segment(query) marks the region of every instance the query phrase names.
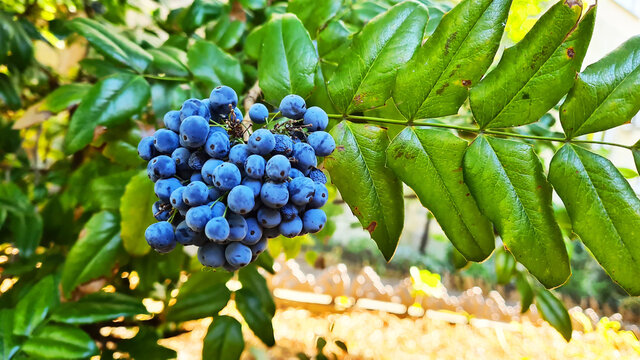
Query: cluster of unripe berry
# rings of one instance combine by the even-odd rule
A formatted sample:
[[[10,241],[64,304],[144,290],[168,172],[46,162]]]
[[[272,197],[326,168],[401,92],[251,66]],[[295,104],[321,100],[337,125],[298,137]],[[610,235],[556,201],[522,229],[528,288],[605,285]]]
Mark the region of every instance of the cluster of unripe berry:
[[[149,245],[158,252],[165,253],[174,249],[178,243],[198,246],[198,258],[203,265],[234,271],[254,261],[266,248],[268,239],[279,236],[292,237],[320,231],[327,221],[326,215],[321,208],[328,200],[325,175],[317,166],[319,157],[329,156],[335,150],[335,140],[324,130],[328,124],[327,114],[319,107],[306,108],[305,100],[296,95],[288,95],[281,102],[273,118],[282,117],[269,123],[269,111],[265,105],[256,102],[249,110],[249,117],[254,124],[265,124],[262,128],[255,130],[245,143],[243,136],[246,130],[241,111],[237,108],[238,98],[234,90],[226,86],[219,86],[212,91],[208,100],[190,99],[183,103],[181,110],[168,112],[164,117],[165,129],[159,129],[151,136],[143,138],[138,145],[138,152],[141,158],[148,161],[147,172],[159,200],[153,206],[153,215],[159,221],[146,228],[145,237]]]

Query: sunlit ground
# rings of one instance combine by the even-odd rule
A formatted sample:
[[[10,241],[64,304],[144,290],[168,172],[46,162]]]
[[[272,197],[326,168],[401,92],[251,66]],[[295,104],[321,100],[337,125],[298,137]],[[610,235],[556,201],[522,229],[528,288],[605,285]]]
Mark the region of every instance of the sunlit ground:
[[[276,342],[276,346],[267,350],[245,325],[243,330],[248,349],[243,354],[243,359],[298,359],[297,354],[302,352],[312,358],[315,354],[316,342],[319,335],[328,341],[325,354],[335,353],[341,359],[636,359],[640,358],[640,347],[635,339],[600,326],[589,333],[574,332],[572,341],[568,343],[552,328],[546,324],[535,326],[526,319],[521,322],[487,327],[474,326],[469,324],[451,324],[445,321],[430,319],[426,317],[413,318],[409,317],[402,318],[387,313],[361,310],[352,310],[344,313],[314,312],[300,308],[287,307],[278,309],[273,320]],[[162,340],[162,344],[176,350],[180,360],[201,358],[202,342],[211,318],[186,324],[192,331],[174,338]],[[349,354],[345,353],[333,343],[336,339],[346,343]],[[230,305],[222,312],[240,319],[234,307]]]

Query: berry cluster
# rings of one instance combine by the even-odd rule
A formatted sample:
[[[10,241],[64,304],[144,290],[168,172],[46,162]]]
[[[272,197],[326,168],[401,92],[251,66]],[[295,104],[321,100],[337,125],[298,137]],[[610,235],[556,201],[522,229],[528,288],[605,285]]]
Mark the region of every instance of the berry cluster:
[[[305,100],[296,95],[288,95],[281,101],[278,113],[284,118],[254,131],[246,144],[242,138],[246,130],[242,123],[243,115],[237,107],[238,98],[234,90],[226,86],[219,86],[212,91],[208,100],[190,99],[184,102],[180,111],[169,111],[164,118],[165,129],[159,129],[151,136],[143,138],[138,145],[138,153],[142,159],[149,161],[147,168],[149,178],[155,183],[154,190],[159,199],[153,206],[153,215],[159,222],[150,225],[145,232],[147,243],[157,251],[163,253],[173,250],[177,244],[198,246],[198,258],[203,265],[233,271],[247,265],[266,249],[267,240],[281,235],[291,237],[320,231],[326,223],[326,215],[321,208],[327,201],[326,175],[317,167],[317,158],[331,154],[335,148],[335,140],[324,130],[328,123],[327,114],[319,107],[306,108]],[[269,119],[269,111],[265,105],[258,103],[249,108],[249,116],[254,124],[266,124]]]

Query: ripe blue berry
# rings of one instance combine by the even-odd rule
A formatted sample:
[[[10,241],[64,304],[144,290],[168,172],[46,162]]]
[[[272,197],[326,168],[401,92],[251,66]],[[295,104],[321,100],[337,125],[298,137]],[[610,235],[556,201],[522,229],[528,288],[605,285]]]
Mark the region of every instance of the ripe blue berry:
[[[264,236],[259,242],[255,244],[250,247],[252,252],[252,261],[254,261],[260,254],[264,252],[267,248],[268,239]]]
[[[286,237],[291,238],[298,236],[302,230],[303,227],[303,223],[299,216],[295,216],[294,218],[288,221],[282,221],[279,226],[279,230],[282,235]]]
[[[168,220],[171,214],[171,205],[165,203],[159,200],[155,202],[152,206],[152,213],[155,219],[159,221],[164,221]]]
[[[312,168],[309,173],[308,177],[317,183],[326,184],[327,182],[327,178],[323,171],[319,169],[315,168]]]
[[[201,246],[206,241],[202,233],[196,232],[189,228],[185,221],[181,221],[178,225],[175,230],[175,237],[177,242],[183,245],[196,245]]]
[[[276,227],[280,224],[281,220],[281,216],[280,211],[271,208],[265,207],[261,207],[257,213],[257,219],[260,225],[264,228],[272,228]]]
[[[249,110],[249,116],[252,122],[258,124],[262,124],[266,122],[268,118],[269,114],[269,112],[266,106],[260,103],[254,103]]]
[[[209,242],[199,248],[197,253],[198,259],[202,265],[209,267],[216,268],[224,266],[226,260],[224,254],[225,247],[221,245]]]
[[[313,197],[307,206],[310,208],[320,208],[325,205],[328,199],[328,190],[324,184],[318,182],[314,182],[314,186],[315,190]]]
[[[269,238],[270,239],[275,238],[281,235],[279,228],[279,226],[277,226],[273,228],[263,228],[263,237]]]
[[[185,204],[192,207],[202,205],[208,201],[209,193],[207,185],[202,182],[198,181],[196,182],[192,182],[188,184],[183,192],[183,200]]]
[[[251,211],[255,204],[254,196],[253,192],[249,187],[242,185],[238,185],[233,188],[229,193],[227,200],[227,204],[232,211],[239,214],[245,214]]]
[[[145,232],[145,238],[148,244],[155,250],[160,253],[165,253],[169,252],[175,248],[176,243],[173,226],[169,223],[165,221],[161,221],[150,225]]]
[[[200,116],[190,116],[183,120],[180,126],[180,139],[185,145],[189,147],[196,148],[204,145],[206,141],[208,134],[209,130],[209,126],[207,120]]]
[[[228,240],[233,241],[240,241],[244,239],[247,233],[248,228],[246,220],[242,216],[235,214],[231,214],[227,216],[227,221],[229,225],[230,230]]]
[[[177,171],[183,171],[189,169],[188,161],[191,153],[187,148],[179,147],[172,152],[171,157],[174,161],[176,166]]]
[[[154,136],[149,136],[141,139],[139,143],[137,148],[139,157],[144,160],[148,161],[157,155],[157,151],[154,145]]]
[[[244,169],[244,164],[248,156],[252,154],[246,144],[237,144],[230,149],[229,156],[229,162],[234,164],[240,169]]]
[[[188,164],[190,168],[199,172],[202,168],[204,164],[209,158],[208,156],[205,152],[201,150],[197,150],[190,155],[188,162]]]
[[[203,165],[201,170],[201,174],[204,182],[207,184],[212,185],[213,183],[213,173],[216,168],[220,165],[224,163],[222,160],[214,159],[208,159]]]
[[[269,130],[265,129],[259,129],[252,133],[248,142],[248,146],[250,151],[256,154],[263,155],[267,155],[274,149],[275,145],[275,139],[273,135]]]
[[[260,198],[263,203],[267,206],[271,208],[278,209],[284,206],[288,202],[289,198],[289,192],[286,184],[282,183],[277,183],[269,181],[269,182],[264,183],[261,189]]]
[[[179,131],[180,126],[181,122],[180,115],[180,111],[173,110],[168,112],[164,115],[163,121],[166,128],[176,133],[180,132]]]
[[[205,144],[204,148],[207,154],[213,158],[218,159],[223,159],[227,157],[229,153],[230,147],[230,143],[228,138],[219,132],[213,132],[208,138]]]
[[[176,168],[175,163],[169,156],[165,155],[161,155],[152,159],[149,163],[150,171],[157,177],[162,179],[171,177],[176,174]]]
[[[249,177],[256,179],[260,179],[264,176],[265,168],[265,159],[259,155],[253,154],[248,157],[244,165],[244,169]]]
[[[321,230],[324,226],[327,220],[326,214],[323,210],[319,209],[310,209],[305,212],[303,216],[303,225],[304,231],[311,233],[315,233]]]
[[[325,111],[319,107],[313,106],[308,109],[305,113],[303,119],[303,123],[306,125],[310,125],[308,128],[310,132],[320,131],[325,130],[328,124],[328,117]]]
[[[281,102],[279,108],[281,114],[285,117],[296,120],[302,119],[306,111],[306,104],[303,98],[297,95],[291,94],[284,97]]]
[[[307,138],[308,142],[313,148],[317,156],[327,156],[331,154],[335,150],[336,144],[334,139],[326,132],[322,131],[318,131],[310,134]]]
[[[288,203],[280,209],[281,218],[285,221],[289,221],[299,215],[298,209],[295,204],[290,203]]]
[[[289,172],[289,178],[293,179],[299,177],[305,177],[305,175],[299,170],[295,168],[291,168]]]
[[[294,144],[293,151],[293,156],[295,160],[295,167],[299,169],[303,174],[308,174],[312,167],[315,167],[317,164],[317,160],[316,156],[315,151],[309,144],[303,142]]]
[[[170,203],[170,197],[174,190],[182,186],[179,180],[174,178],[170,178],[166,179],[161,179],[156,182],[154,186],[154,191],[157,197],[161,200],[166,203]]]
[[[242,112],[238,109],[240,108],[235,107],[234,109],[235,121],[233,122],[237,123],[241,123],[242,122],[244,117],[243,116]]]
[[[205,235],[212,241],[216,243],[224,243],[228,240],[230,233],[230,227],[228,221],[224,217],[220,216],[221,217],[215,217],[209,220],[206,225],[205,230]]]
[[[202,206],[193,207],[188,210],[185,217],[186,223],[193,231],[199,232],[203,231],[207,223],[213,216],[211,208],[207,205],[200,205]]]
[[[180,120],[184,121],[187,118],[191,116],[198,116],[203,118],[207,120],[211,118],[209,107],[199,99],[192,98],[187,100],[184,102],[180,111]]]
[[[202,176],[201,177],[201,173],[196,171],[190,177],[190,182],[196,181],[200,181],[204,182],[204,180]]]
[[[257,243],[262,237],[262,229],[258,222],[255,218],[251,217],[246,219],[247,230],[246,235],[242,241],[243,244],[248,245],[253,245]]]
[[[218,86],[212,90],[209,98],[210,100],[210,105],[211,109],[216,115],[220,115],[226,118],[232,109],[237,106],[238,101],[238,97],[235,91],[231,88],[227,86]]]
[[[220,200],[219,198],[223,195],[222,191],[219,190],[213,186],[209,188],[209,199],[210,203],[212,201]]]
[[[174,132],[170,130],[164,129],[160,129],[155,132],[154,137],[154,145],[159,152],[165,154],[171,154],[174,150],[178,148],[179,144],[179,140],[178,135]]]
[[[262,182],[260,180],[247,177],[245,177],[242,181],[242,185],[249,187],[252,191],[254,195],[254,197],[258,197],[260,195],[260,191],[262,186]]]
[[[213,184],[219,189],[223,191],[227,191],[231,189],[240,184],[241,180],[241,175],[238,167],[230,163],[226,162],[216,167],[213,173]]]
[[[185,186],[181,186],[173,191],[170,196],[170,203],[172,207],[179,210],[186,211],[189,209],[189,205],[184,202],[183,199],[183,195],[184,191],[186,188]]]
[[[236,268],[243,267],[249,264],[252,257],[252,253],[250,248],[240,243],[236,242],[227,245],[225,251],[225,257],[227,261],[231,266]]]
[[[226,205],[223,202],[219,201],[215,202],[215,200],[212,205],[211,203],[208,205],[211,209],[212,213],[212,217],[220,217],[224,214],[226,209]]]
[[[290,137],[285,135],[279,134],[274,135],[275,142],[275,146],[273,150],[274,153],[288,156],[292,154],[293,148],[293,142]]]
[[[230,139],[230,137],[227,131],[224,127],[220,126],[210,126],[208,136],[210,136],[214,133],[219,133],[223,135],[228,139]]]
[[[288,188],[289,192],[290,201],[296,205],[305,205],[309,203],[313,197],[315,192],[315,183],[310,178],[304,177],[299,177],[290,181]]]
[[[291,168],[290,162],[288,158],[282,155],[275,155],[267,162],[265,170],[266,174],[270,179],[278,181],[283,181],[287,179],[289,175]]]

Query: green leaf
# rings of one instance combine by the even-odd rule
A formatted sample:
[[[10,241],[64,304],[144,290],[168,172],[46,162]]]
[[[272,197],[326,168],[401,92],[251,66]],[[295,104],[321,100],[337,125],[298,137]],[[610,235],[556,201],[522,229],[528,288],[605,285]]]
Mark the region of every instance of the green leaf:
[[[525,274],[519,271],[516,277],[516,286],[517,290],[520,295],[521,313],[524,314],[529,310],[530,306],[533,302],[534,297],[534,293],[530,283]]]
[[[489,137],[482,135],[476,138],[465,154],[463,165],[464,178],[481,211],[493,222],[505,245],[519,263],[524,265],[541,283],[550,288],[563,284],[570,275],[569,260],[560,229],[554,218],[552,206],[552,189],[544,175],[542,164],[531,146],[519,142]]]
[[[84,58],[86,59],[81,60],[79,64],[84,73],[93,77],[99,78],[103,78],[117,73],[127,73],[134,74],[131,70],[112,63],[106,62],[102,59]]]
[[[47,325],[41,329],[38,334],[32,336],[26,341],[22,347],[22,351],[34,358],[47,359],[79,359],[88,358],[99,353],[98,349],[94,341],[82,330],[72,326],[66,325]]]
[[[21,101],[20,96],[16,88],[11,81],[11,80],[5,73],[0,73],[0,106],[4,105],[13,110],[18,110],[21,106]]]
[[[247,323],[249,327],[260,340],[269,347],[274,345],[275,343],[271,318],[272,318],[262,307],[261,299],[251,290],[246,288],[242,288],[235,293],[235,299],[237,308]]]
[[[28,291],[21,299],[16,306],[14,313],[14,320],[13,333],[16,335],[30,336],[33,332],[45,319],[52,309],[56,307],[59,303],[58,285],[53,275],[48,275],[41,280]]]
[[[356,124],[344,120],[331,130],[331,134],[336,141],[336,149],[333,154],[325,158],[325,165],[331,176],[332,181],[341,193],[342,197],[357,217],[364,228],[368,230],[387,261],[391,259],[395,251],[403,227],[404,215],[402,184],[392,171],[386,167],[387,160],[385,151],[389,144],[386,130],[376,126]]]
[[[263,9],[267,4],[267,0],[239,0],[239,1],[245,9],[246,8],[253,10]]]
[[[319,55],[324,58],[328,54],[341,47],[341,45],[350,43],[350,38],[354,32],[347,24],[340,20],[333,20],[327,24],[327,26],[318,34],[317,43]]]
[[[639,141],[635,144],[634,145],[632,149],[631,149],[635,165],[636,165],[636,169],[640,175],[640,141]]]
[[[565,145],[556,154],[550,163],[549,180],[564,203],[572,222],[573,230],[588,248],[612,279],[632,295],[640,295],[640,283],[637,278],[640,273],[640,201],[627,181],[609,160],[575,145]]]
[[[276,15],[265,24],[260,32],[261,38],[260,55],[258,61],[258,72],[259,84],[264,94],[265,101],[277,105],[284,96],[291,94],[296,94],[306,98],[314,88],[314,77],[318,59],[316,51],[308,33],[298,18],[294,14]]]
[[[181,20],[181,25],[184,31],[188,33],[194,32],[198,28],[202,26],[208,22],[217,18],[222,14],[223,9],[223,5],[220,1],[214,0],[195,0],[188,9],[187,9],[180,14]]]
[[[212,90],[214,86],[226,85],[231,87],[238,92],[241,92],[243,87],[243,76],[239,62],[237,59],[223,51],[217,45],[204,41],[197,41],[189,50],[187,54],[189,68],[197,79],[207,85],[208,90]]]
[[[423,5],[413,1],[406,1],[392,7],[387,11],[371,20],[354,38],[347,56],[343,58],[335,72],[328,82],[328,88],[331,98],[338,109],[346,114],[360,111],[383,105],[391,95],[397,70],[411,58],[414,52],[420,45],[428,18],[428,9]]]
[[[46,110],[54,113],[58,113],[74,105],[79,104],[82,99],[91,88],[91,84],[83,83],[73,83],[61,86],[49,94],[44,100],[41,110]]]
[[[19,349],[19,347],[13,334],[14,310],[10,309],[0,309],[0,354],[3,359],[9,360],[16,354]]]
[[[116,140],[107,143],[103,150],[102,154],[114,163],[123,164],[121,165],[132,167],[137,166],[144,161],[139,157],[136,146],[124,141]]]
[[[536,306],[543,318],[545,320],[560,333],[567,342],[571,340],[573,328],[572,327],[572,322],[567,310],[562,302],[549,291],[544,289],[540,289],[536,293]]]
[[[13,243],[20,251],[20,257],[30,258],[34,253],[41,240],[43,229],[43,222],[41,216],[16,184],[10,182],[8,183],[0,183],[0,210],[5,213],[0,236],[1,241]]]
[[[295,14],[302,22],[313,38],[319,29],[323,27],[329,20],[335,16],[342,6],[342,0],[327,0],[323,1],[307,0],[293,0],[288,3],[287,12]]]
[[[513,257],[509,252],[503,249],[499,249],[501,250],[496,251],[495,258],[495,267],[496,277],[497,283],[503,285],[509,283],[515,271],[516,265],[515,259]]]
[[[127,353],[134,359],[152,359],[156,360],[167,359],[177,359],[177,354],[175,350],[167,348],[158,344],[159,337],[155,328],[147,326],[142,326],[135,337],[128,339],[119,341],[117,345],[119,350]]]
[[[466,259],[479,262],[487,258],[495,247],[492,225],[478,208],[473,197],[469,196],[469,189],[463,181],[462,160],[468,144],[448,131],[408,127],[394,138],[387,150],[387,165],[401,180],[415,191],[422,204],[431,211],[447,236]]]
[[[186,55],[183,51],[176,48],[168,49],[164,47],[156,49],[150,49],[149,53],[153,56],[153,60],[148,70],[149,73],[158,74],[165,74],[166,76],[177,77],[189,77],[190,73],[185,64],[186,60]],[[184,56],[175,56],[181,53]]]
[[[140,299],[119,293],[109,293],[100,291],[84,297],[77,301],[62,303],[52,314],[51,318],[53,321],[70,324],[88,324],[107,321],[122,317],[129,318],[139,314],[149,314]]]
[[[244,43],[244,51],[247,56],[252,59],[257,60],[260,56],[260,52],[262,47],[262,43],[264,34],[264,25],[260,25],[255,27],[247,36]]]
[[[565,133],[569,138],[612,128],[628,122],[640,109],[640,35],[632,38],[594,64],[589,65],[578,77],[573,88],[562,105],[560,111],[560,117]]]
[[[169,81],[154,81],[151,86],[151,98],[152,108],[156,119],[160,120],[163,119],[164,115],[171,110],[180,108],[185,99],[189,98],[189,91],[183,88],[179,82]],[[136,149],[136,157],[137,155],[137,147]]]
[[[272,296],[265,279],[258,271],[257,266],[253,265],[250,265],[239,270],[239,280],[242,284],[242,286],[251,289],[260,299],[263,308],[272,316],[275,314],[276,307]]]
[[[436,117],[455,114],[468,96],[468,89],[479,81],[491,64],[498,49],[512,0],[465,0],[459,4],[445,16],[433,34],[416,53],[413,58],[398,71],[393,96],[402,114],[408,119]]]
[[[126,123],[133,116],[141,112],[146,105],[150,96],[149,84],[140,76],[120,73],[101,80],[92,87],[83,98],[81,103],[71,119],[68,132],[65,141],[67,153],[75,153],[90,143],[93,139],[95,127],[99,125],[108,127]]]
[[[70,28],[86,38],[95,49],[106,58],[113,61],[129,67],[138,72],[144,71],[152,61],[152,56],[138,45],[113,30],[94,20],[86,18],[77,18],[68,23]]]
[[[470,90],[470,104],[476,120],[482,128],[496,128],[518,126],[535,122],[559,101],[569,90],[573,84],[576,73],[579,71],[590,40],[595,19],[595,10],[589,11],[581,23],[576,27],[582,8],[581,2],[577,0],[564,0],[559,2],[544,14],[522,40],[513,47],[506,49],[498,65],[475,86]]]
[[[202,358],[214,360],[223,359],[240,359],[245,344],[242,332],[242,325],[235,319],[229,316],[215,316],[213,322],[209,327],[206,335],[204,339]]]
[[[207,28],[206,33],[206,39],[215,43],[224,50],[230,49],[237,45],[241,39],[246,27],[245,22],[238,20],[231,20],[229,16],[221,16],[212,26]]]
[[[141,256],[149,252],[150,248],[145,240],[144,233],[147,227],[156,221],[152,213],[149,209],[151,209],[156,200],[155,194],[153,189],[154,185],[148,178],[145,171],[141,171],[137,175],[133,176],[127,185],[123,196],[120,202],[120,208],[121,220],[120,224],[122,241],[125,249],[129,254],[136,256]]]
[[[231,293],[224,283],[231,277],[229,273],[221,271],[215,272],[203,272],[193,273],[189,279],[182,287],[178,295],[176,303],[168,309],[167,318],[168,321],[184,321],[198,319],[205,317],[214,316],[227,305],[230,298]]]
[[[79,239],[73,246],[67,256],[62,273],[61,282],[63,292],[66,297],[79,285],[101,276],[107,276],[110,274],[117,256],[121,248],[121,239],[119,235],[120,230],[117,215],[108,211],[103,211],[93,215],[84,228]]]
[[[92,196],[101,209],[117,211],[119,208],[121,198],[125,191],[125,187],[129,181],[138,171],[133,170],[129,170],[123,172],[115,173],[93,179],[90,184]]]

